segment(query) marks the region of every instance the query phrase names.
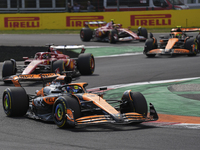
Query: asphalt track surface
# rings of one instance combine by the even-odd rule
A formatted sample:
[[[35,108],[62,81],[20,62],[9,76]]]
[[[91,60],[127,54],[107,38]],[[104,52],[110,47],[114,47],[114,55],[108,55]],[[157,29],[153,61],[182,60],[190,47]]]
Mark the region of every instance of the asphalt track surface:
[[[2,107],[2,103],[0,103],[0,126],[0,149],[6,150],[9,149],[27,149],[31,150],[40,149],[47,149],[51,150],[58,149],[82,150],[87,149],[96,150],[107,149],[111,150],[118,149],[130,150],[131,149],[141,150],[148,149],[160,150],[161,149],[166,150],[170,149],[195,150],[200,148],[199,142],[200,138],[199,130],[197,129],[166,127],[155,126],[150,124],[128,125],[100,125],[78,126],[74,129],[59,129],[55,124],[38,121],[22,117],[14,118],[9,118],[5,116]],[[75,82],[84,81],[89,83],[88,89],[101,86],[140,82],[154,81],[172,79],[199,77],[199,64],[200,54],[195,57],[189,57],[185,56],[177,57],[164,57],[148,58],[141,54],[141,55],[105,58],[96,58],[96,67],[94,75],[90,76],[82,76]],[[29,36],[31,35],[2,35],[7,38],[2,41],[3,38],[1,34],[0,39],[2,44],[5,40],[7,43],[1,45],[24,45],[44,45],[43,43],[48,43],[52,42],[56,44],[84,44],[87,46],[95,45],[96,46],[108,46],[111,45],[107,43],[87,42],[85,43],[81,42],[78,35],[51,35],[49,38],[49,35],[37,35]],[[35,90],[41,88],[41,85],[29,85],[25,87],[28,93],[34,93]],[[132,42],[130,43],[122,43],[116,44],[113,46],[130,45],[130,44],[139,46],[144,43]],[[0,96],[2,97],[3,90],[10,85],[4,85],[2,81],[0,84]],[[2,69],[2,63],[0,63],[0,69]],[[35,41],[31,42],[33,37]],[[8,41],[12,39],[12,43]],[[22,39],[26,41],[21,42]],[[68,43],[65,43],[65,39]]]
[[[76,34],[35,34],[1,34],[0,37],[0,41],[1,45],[10,46],[44,46],[49,43],[53,43],[56,45],[71,45],[82,44],[88,46],[129,46],[143,46],[143,43],[137,41],[129,42],[120,42],[116,44],[110,44],[107,42],[83,42],[80,40],[80,36]],[[158,35],[160,34],[156,33],[153,35],[157,38],[160,36]]]

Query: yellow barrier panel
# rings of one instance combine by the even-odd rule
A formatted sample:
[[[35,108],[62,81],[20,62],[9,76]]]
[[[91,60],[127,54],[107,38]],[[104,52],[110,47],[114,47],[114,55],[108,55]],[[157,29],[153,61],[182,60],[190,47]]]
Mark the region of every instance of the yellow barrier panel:
[[[174,27],[178,25],[184,27],[200,27],[200,20],[198,16],[200,9],[192,9],[190,10],[173,10],[151,11],[138,11],[116,12],[103,12],[81,13],[41,13],[19,14],[0,14],[0,19],[1,21],[0,26],[0,30],[16,30],[21,29],[19,30],[26,29],[80,29],[84,26],[84,22],[89,21],[105,21],[109,23],[110,19],[115,19],[115,23],[119,23],[123,25],[123,27],[127,27],[136,28],[140,26],[148,28],[169,28]],[[99,27],[96,24],[90,27],[93,28]]]

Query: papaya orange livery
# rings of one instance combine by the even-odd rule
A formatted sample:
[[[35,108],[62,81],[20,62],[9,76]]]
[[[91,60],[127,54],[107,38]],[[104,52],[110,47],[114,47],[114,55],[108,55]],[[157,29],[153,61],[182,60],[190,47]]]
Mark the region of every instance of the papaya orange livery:
[[[121,100],[105,99],[103,97],[104,91],[108,89],[105,87],[99,88],[98,91],[87,92],[86,86],[89,85],[85,82],[75,83],[71,83],[71,79],[70,72],[65,72],[65,75],[62,75],[53,73],[41,74],[21,75],[13,76],[11,82],[12,80],[16,87],[10,87],[5,90],[3,94],[3,107],[4,111],[7,116],[23,116],[25,115],[31,118],[38,119],[46,121],[52,121],[60,128],[70,127],[74,127],[81,124],[93,124],[104,123],[123,124],[127,124],[135,122],[139,123],[149,121],[154,121],[158,120],[158,116],[154,107],[151,103],[148,106],[145,97],[141,93],[137,92],[131,92],[131,90],[128,90],[123,93]],[[35,95],[27,93],[25,89],[21,85],[21,78],[24,81],[36,80],[45,81],[51,79],[52,81],[48,83],[41,89],[36,91]],[[13,103],[17,105],[8,106]]]
[[[145,46],[143,52],[147,57],[154,57],[157,55],[171,55],[169,56],[177,55],[181,55],[196,56],[200,51],[200,41],[200,33],[198,33],[196,37],[192,37],[186,34],[186,32],[189,32],[200,31],[200,28],[181,28],[180,26],[176,26],[178,27],[176,28],[171,29],[171,33],[169,34],[170,35],[160,36],[160,40],[159,44],[151,32],[150,35],[150,39],[147,39],[145,43]]]

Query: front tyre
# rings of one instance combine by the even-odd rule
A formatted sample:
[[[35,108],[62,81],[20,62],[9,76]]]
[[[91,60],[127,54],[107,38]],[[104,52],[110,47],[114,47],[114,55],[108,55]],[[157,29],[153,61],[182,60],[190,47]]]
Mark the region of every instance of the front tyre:
[[[157,40],[152,38],[146,40],[144,49],[143,53],[148,57],[155,57],[156,54],[149,54],[147,53],[153,49],[156,49],[158,47],[157,42]]]
[[[80,37],[82,41],[90,41],[92,37],[92,30],[89,28],[82,28],[80,32]]]
[[[135,112],[140,114],[144,116],[144,117],[148,117],[147,116],[148,109],[146,100],[144,96],[139,92],[130,92],[130,90],[126,91],[125,91],[122,97],[123,104],[121,106],[120,104],[120,109],[121,113]]]
[[[5,61],[4,62],[2,68],[2,78],[7,77],[13,75],[15,75],[17,70],[16,69],[16,62],[15,61],[7,60]]]
[[[109,43],[113,43],[112,44],[116,43],[119,39],[117,30],[111,30],[108,35],[108,39]]]
[[[5,111],[6,115],[10,117],[15,116],[23,116],[25,115],[27,111],[29,106],[29,102],[28,97],[24,88],[20,87],[11,87],[6,89],[3,94],[3,100],[2,98],[4,113]]]
[[[75,127],[75,119],[79,118],[81,115],[81,111],[79,103],[77,99],[73,97],[67,96],[63,96],[65,97],[59,97],[56,101],[53,106],[53,119],[55,123],[59,128],[74,127]]]
[[[93,73],[95,69],[95,61],[94,56],[90,53],[83,53],[85,54],[80,54],[77,61],[77,67],[81,75],[89,75],[93,74]]]
[[[198,51],[197,49],[197,45],[195,45],[195,39],[194,38],[190,38],[186,40],[184,47],[185,49],[190,50],[190,54],[187,55],[189,56],[196,56]]]
[[[62,74],[63,71],[65,71],[65,64],[63,60],[59,60],[52,62],[51,67],[53,73],[58,73]]]
[[[138,36],[142,36],[146,38],[147,39],[148,39],[148,33],[146,28],[140,28],[142,27],[138,28]],[[140,40],[141,42],[145,42],[146,40]]]

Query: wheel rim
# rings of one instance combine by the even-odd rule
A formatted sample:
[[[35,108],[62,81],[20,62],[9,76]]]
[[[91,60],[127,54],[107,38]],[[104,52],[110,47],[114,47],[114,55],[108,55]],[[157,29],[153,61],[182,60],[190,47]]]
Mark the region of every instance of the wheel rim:
[[[109,43],[111,40],[111,33],[109,33]]]
[[[62,121],[63,117],[63,108],[61,104],[58,104],[56,107],[55,112],[55,116],[57,121]]]
[[[92,71],[94,68],[95,64],[94,63],[94,59],[92,57],[90,64]]]
[[[7,111],[8,111],[10,104],[9,97],[7,93],[4,97],[3,104],[4,110]]]
[[[84,33],[85,32],[81,31],[81,39],[85,38],[84,37]]]
[[[118,35],[116,34],[114,34],[114,39],[117,40],[118,40]]]

